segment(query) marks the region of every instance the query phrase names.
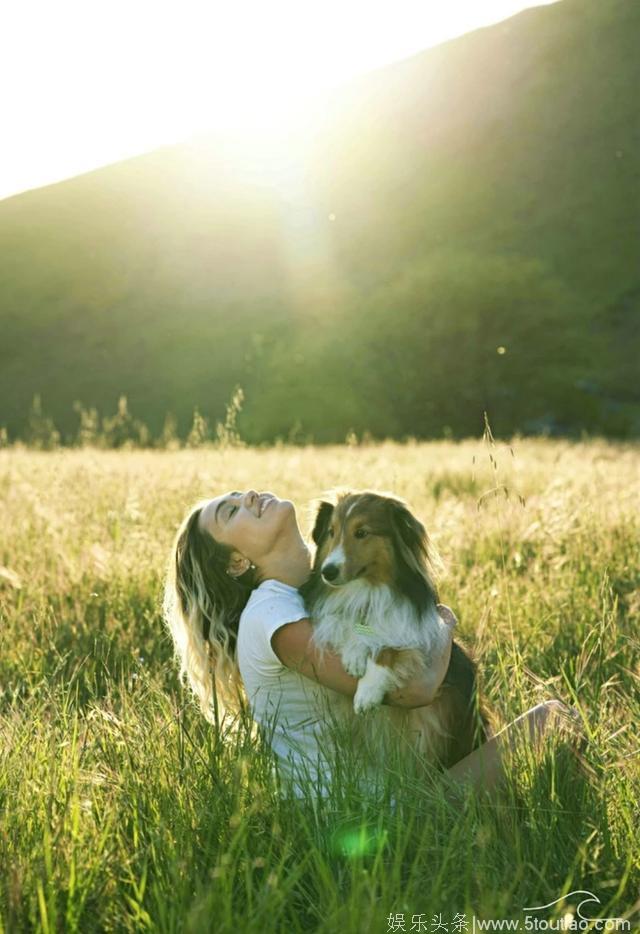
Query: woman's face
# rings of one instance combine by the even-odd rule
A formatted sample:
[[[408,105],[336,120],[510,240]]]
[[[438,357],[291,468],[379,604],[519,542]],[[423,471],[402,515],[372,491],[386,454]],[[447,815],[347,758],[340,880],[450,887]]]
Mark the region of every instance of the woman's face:
[[[295,508],[290,501],[280,499],[270,492],[264,492],[259,494],[252,489],[244,493],[232,492],[215,498],[209,501],[200,514],[199,523],[201,530],[208,532],[219,543],[230,546],[233,550],[257,565],[271,552],[278,540],[291,526],[296,527]]]

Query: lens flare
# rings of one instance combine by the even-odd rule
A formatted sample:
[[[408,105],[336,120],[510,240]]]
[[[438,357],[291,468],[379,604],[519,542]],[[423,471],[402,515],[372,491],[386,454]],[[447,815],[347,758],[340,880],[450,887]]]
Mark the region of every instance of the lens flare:
[[[385,829],[368,825],[364,823],[351,823],[338,827],[333,833],[331,839],[331,848],[333,852],[350,859],[371,855],[377,852],[386,844],[388,833]]]

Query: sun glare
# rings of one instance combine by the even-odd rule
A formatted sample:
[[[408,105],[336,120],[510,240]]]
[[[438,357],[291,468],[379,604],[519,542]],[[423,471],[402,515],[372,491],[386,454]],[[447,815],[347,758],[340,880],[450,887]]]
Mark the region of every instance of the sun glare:
[[[305,111],[311,98],[358,74],[408,56],[468,30],[504,18],[528,5],[526,0],[486,0],[473,4],[460,0],[443,5],[416,0],[377,3],[366,0],[307,0],[237,0],[233,4],[216,0],[138,0],[86,1],[67,0],[45,5],[36,0],[25,0],[9,7],[3,23],[3,53],[0,57],[0,80],[14,91],[6,99],[3,114],[3,158],[0,173],[0,197],[211,130],[269,133]]]

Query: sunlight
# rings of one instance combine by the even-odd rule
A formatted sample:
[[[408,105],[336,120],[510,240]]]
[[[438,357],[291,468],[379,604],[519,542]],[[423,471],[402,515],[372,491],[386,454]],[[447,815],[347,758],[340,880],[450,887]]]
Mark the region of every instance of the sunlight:
[[[3,25],[3,54],[0,58],[0,80],[13,90],[3,110],[3,158],[0,173],[0,197],[208,131],[257,131],[265,134],[287,125],[293,114],[305,111],[311,98],[359,74],[409,56],[452,37],[509,16],[529,5],[526,0],[487,0],[473,4],[460,0],[443,5],[416,0],[378,4],[357,0],[298,3],[293,0],[239,0],[234,4],[196,0],[157,2],[149,0],[86,3],[74,0],[44,6],[35,0],[9,6]]]

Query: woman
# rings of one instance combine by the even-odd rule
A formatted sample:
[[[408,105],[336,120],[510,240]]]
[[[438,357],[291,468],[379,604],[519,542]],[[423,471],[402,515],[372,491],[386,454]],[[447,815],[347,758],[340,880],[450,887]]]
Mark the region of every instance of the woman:
[[[331,782],[328,721],[335,727],[343,724],[358,682],[344,670],[338,655],[317,649],[312,640],[313,630],[298,589],[310,576],[311,557],[298,525],[294,504],[271,493],[234,492],[198,504],[186,517],[176,535],[165,591],[165,619],[173,637],[182,675],[186,675],[206,717],[218,719],[218,700],[233,711],[241,706],[243,686],[255,721],[266,731],[284,776],[292,781],[295,793],[304,794],[310,780],[314,787]],[[533,708],[447,771],[451,779],[491,789],[503,775],[503,754],[519,734],[536,743],[554,719],[565,718],[569,710],[557,700],[548,701]],[[451,647],[450,642],[441,658],[435,659],[427,681],[416,678],[401,690],[385,695],[386,704],[407,707],[426,706],[433,700],[446,673]],[[449,609],[441,606],[440,613],[453,631],[456,620]]]

